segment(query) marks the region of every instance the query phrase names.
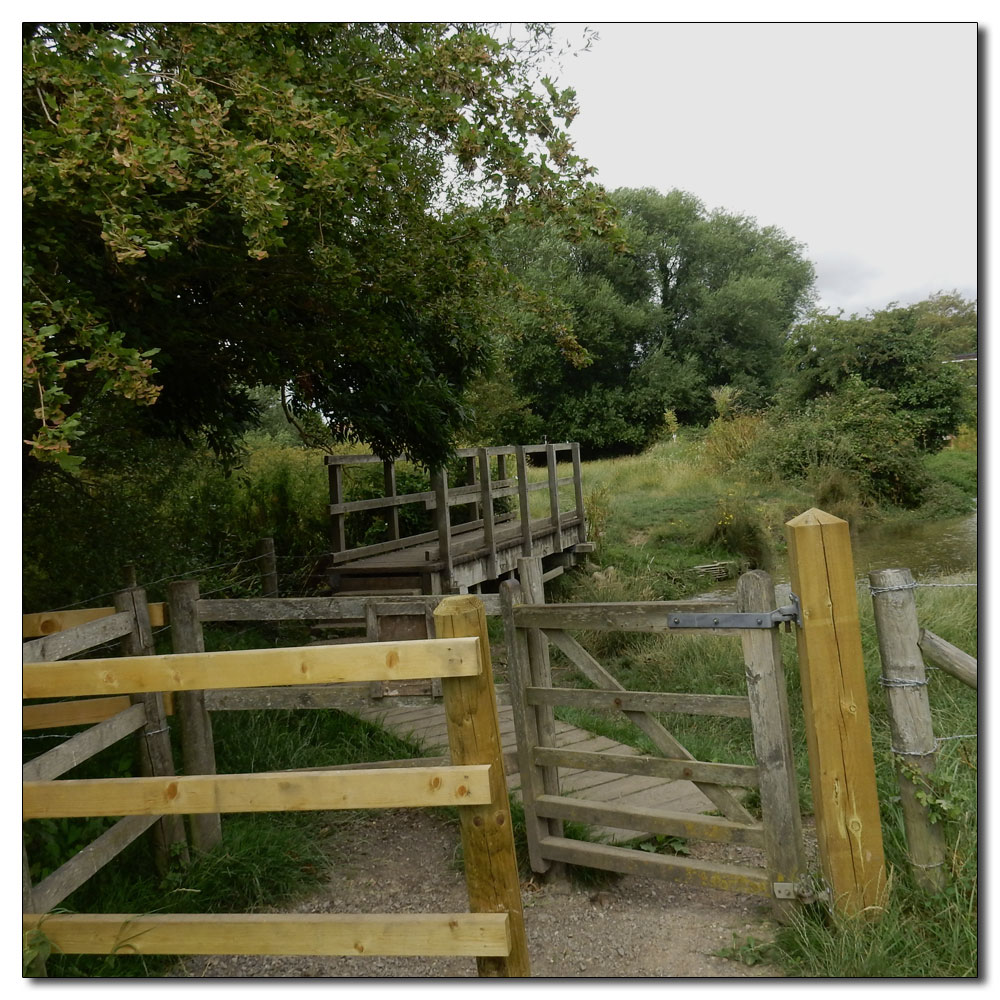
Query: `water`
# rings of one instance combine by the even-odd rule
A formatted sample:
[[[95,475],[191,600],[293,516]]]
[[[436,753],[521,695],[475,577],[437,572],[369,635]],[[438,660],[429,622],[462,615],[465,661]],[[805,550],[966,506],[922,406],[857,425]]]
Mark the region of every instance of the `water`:
[[[970,514],[952,519],[876,525],[852,533],[851,538],[856,577],[867,582],[869,570],[895,568],[909,569],[916,580],[928,580],[964,571],[976,571],[978,566],[978,509]],[[782,552],[771,574],[779,589],[787,593],[788,570],[787,555]],[[722,581],[709,593],[698,596],[707,599],[729,599],[735,591],[736,580]]]

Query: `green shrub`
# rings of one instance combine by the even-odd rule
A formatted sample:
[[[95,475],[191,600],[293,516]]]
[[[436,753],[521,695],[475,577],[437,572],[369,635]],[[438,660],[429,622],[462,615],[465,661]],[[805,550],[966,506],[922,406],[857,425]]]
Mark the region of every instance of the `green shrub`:
[[[805,480],[823,470],[838,469],[850,476],[857,485],[859,500],[863,502],[886,502],[906,507],[918,507],[923,490],[929,481],[906,414],[895,409],[892,397],[884,391],[864,384],[859,378],[850,377],[835,392],[805,402],[795,410],[779,409],[770,414],[767,430],[759,435],[747,457],[747,465],[762,476]]]

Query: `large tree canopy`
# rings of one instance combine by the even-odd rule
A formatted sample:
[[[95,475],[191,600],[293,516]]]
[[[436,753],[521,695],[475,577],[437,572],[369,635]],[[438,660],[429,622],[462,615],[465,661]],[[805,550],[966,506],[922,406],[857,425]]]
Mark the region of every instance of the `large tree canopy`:
[[[526,46],[500,43],[480,24],[116,24],[26,24],[23,58],[25,436],[29,453],[71,464],[86,452],[84,435],[123,412],[122,399],[156,406],[125,408],[128,422],[180,436],[201,430],[223,452],[255,414],[250,388],[279,386],[293,410],[318,410],[337,436],[365,440],[384,455],[407,451],[422,461],[437,462],[447,453],[464,418],[462,391],[483,362],[488,308],[503,273],[492,267],[485,245],[491,231],[519,216],[556,217],[575,238],[608,225],[602,191],[585,180],[591,169],[573,154],[565,129],[575,113],[574,94],[535,77],[550,36],[538,26]]]
[[[810,299],[814,274],[799,245],[775,227],[760,227],[754,220],[720,211],[710,212],[693,196],[677,190],[664,195],[651,190],[619,189],[611,195],[624,243],[589,238],[570,246],[548,227],[512,227],[500,234],[498,251],[512,271],[535,296],[528,309],[509,301],[511,335],[503,350],[511,389],[497,398],[496,391],[480,395],[480,401],[507,410],[493,421],[501,436],[528,439],[544,432],[558,439],[580,440],[592,454],[635,450],[646,445],[662,424],[665,409],[672,409],[683,422],[705,422],[714,414],[711,388],[727,384],[740,389],[743,404],[760,407],[771,398],[780,372],[784,336]],[[562,352],[532,316],[541,297],[554,314],[562,307],[564,331],[583,349],[575,354]]]

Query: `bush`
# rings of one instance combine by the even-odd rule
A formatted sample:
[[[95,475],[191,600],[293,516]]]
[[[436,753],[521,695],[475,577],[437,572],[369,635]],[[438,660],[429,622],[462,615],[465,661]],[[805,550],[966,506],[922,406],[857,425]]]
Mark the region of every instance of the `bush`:
[[[814,400],[809,400],[796,409],[779,408],[770,414],[767,429],[758,436],[747,456],[747,464],[760,475],[806,480],[838,469],[857,485],[858,500],[865,502],[886,502],[906,507],[917,507],[929,481],[906,414],[895,409],[892,396],[851,376],[834,392]]]

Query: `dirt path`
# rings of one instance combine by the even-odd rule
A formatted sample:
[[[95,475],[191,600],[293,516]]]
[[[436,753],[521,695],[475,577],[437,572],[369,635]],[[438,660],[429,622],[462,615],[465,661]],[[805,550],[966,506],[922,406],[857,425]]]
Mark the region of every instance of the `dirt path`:
[[[714,954],[748,939],[771,940],[775,929],[762,899],[712,890],[694,889],[638,876],[624,876],[602,887],[583,888],[522,882],[522,896],[533,976],[551,977],[763,977],[780,975],[780,970],[764,965],[749,966]],[[328,844],[333,860],[332,872],[323,890],[289,908],[301,912],[364,912],[467,911],[468,905],[463,873],[455,855],[459,840],[457,824],[425,811],[401,810],[351,815],[347,822],[338,822]],[[475,961],[467,958],[255,957],[216,956],[186,958],[172,974],[191,977],[475,977]]]

